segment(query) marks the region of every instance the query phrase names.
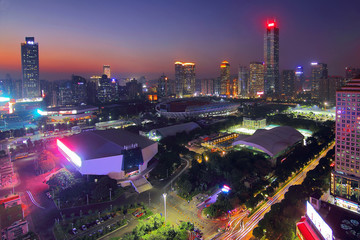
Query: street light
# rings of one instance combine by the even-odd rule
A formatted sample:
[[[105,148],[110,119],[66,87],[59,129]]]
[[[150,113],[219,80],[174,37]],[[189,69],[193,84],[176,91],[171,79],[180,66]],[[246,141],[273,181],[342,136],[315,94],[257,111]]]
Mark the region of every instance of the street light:
[[[166,198],[167,194],[165,193],[163,193],[164,200],[164,204],[165,216],[165,224],[166,222]]]

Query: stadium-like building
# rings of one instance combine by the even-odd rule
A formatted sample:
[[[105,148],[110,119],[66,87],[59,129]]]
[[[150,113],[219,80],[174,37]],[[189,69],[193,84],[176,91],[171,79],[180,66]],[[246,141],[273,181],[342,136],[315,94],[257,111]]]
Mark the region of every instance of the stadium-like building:
[[[256,130],[252,136],[241,135],[238,139],[234,141],[232,145],[239,145],[243,147],[267,154],[270,157],[272,166],[273,165],[274,167],[278,158],[287,154],[295,145],[303,143],[304,136],[300,132],[293,128],[288,126],[282,126],[280,127],[276,127],[269,130],[264,129],[260,129]]]
[[[224,102],[226,101],[220,102],[216,102],[206,99],[197,99],[192,98],[188,99],[180,99],[172,100],[161,103],[159,103],[156,107],[157,112],[162,116],[168,118],[173,118],[182,119],[190,117],[198,117],[219,116],[232,114],[237,112],[240,104],[236,103]]]
[[[57,139],[57,146],[62,155],[83,175],[107,175],[121,183],[124,182],[132,183],[137,191],[139,187],[134,180],[134,176],[143,183],[148,182],[142,176],[146,171],[149,161],[158,153],[158,144],[145,137],[123,130],[113,129],[107,130],[99,130],[84,132],[61,139]]]

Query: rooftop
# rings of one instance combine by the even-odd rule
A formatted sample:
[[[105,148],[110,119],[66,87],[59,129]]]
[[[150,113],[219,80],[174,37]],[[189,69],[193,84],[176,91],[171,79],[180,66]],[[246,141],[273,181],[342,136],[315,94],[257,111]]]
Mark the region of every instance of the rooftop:
[[[118,155],[122,154],[122,150],[127,146],[136,145],[142,149],[155,143],[149,139],[133,133],[124,130],[114,129],[109,129],[107,130],[98,130],[85,132],[60,139],[67,147],[78,155],[84,160],[107,157]]]

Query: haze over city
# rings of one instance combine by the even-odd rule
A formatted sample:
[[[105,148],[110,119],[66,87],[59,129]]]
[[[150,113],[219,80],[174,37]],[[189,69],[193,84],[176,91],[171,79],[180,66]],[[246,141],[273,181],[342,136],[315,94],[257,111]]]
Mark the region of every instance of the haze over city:
[[[34,36],[40,47],[39,55],[40,61],[40,78],[50,80],[66,79],[72,74],[78,74],[86,77],[101,73],[103,64],[111,65],[113,77],[137,77],[145,75],[149,79],[158,78],[163,72],[173,78],[174,61],[179,60],[196,62],[197,68],[197,77],[218,77],[220,61],[226,60],[230,62],[232,75],[236,73],[239,64],[246,65],[251,61],[263,61],[263,46],[264,28],[267,18],[276,17],[280,31],[280,69],[293,69],[298,65],[305,66],[305,74],[309,75],[309,63],[313,61],[326,62],[329,67],[329,75],[344,75],[345,66],[357,66],[360,36],[360,20],[356,11],[360,8],[360,1],[347,1],[345,5],[337,1],[258,1],[254,2],[240,1],[182,1],[178,2],[160,1],[85,1],[60,1],[52,2],[46,1],[0,0],[0,30],[3,34],[0,40],[0,78],[9,73],[15,78],[21,78],[20,44],[26,36]]]

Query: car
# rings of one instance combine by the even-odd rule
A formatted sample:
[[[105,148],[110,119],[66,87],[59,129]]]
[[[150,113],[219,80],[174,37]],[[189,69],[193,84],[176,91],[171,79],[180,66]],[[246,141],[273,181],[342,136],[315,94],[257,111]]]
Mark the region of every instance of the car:
[[[82,227],[81,227],[83,231],[86,231],[87,229],[86,225],[82,225]]]
[[[135,217],[140,217],[145,213],[142,212],[140,213]]]
[[[78,233],[76,228],[73,228],[72,231],[73,234],[76,235]]]
[[[102,218],[100,218],[100,222],[103,223],[104,221],[104,219]]]
[[[100,222],[97,218],[96,221],[95,221],[98,226],[100,223]]]
[[[46,192],[46,196],[50,199],[52,198],[51,194],[49,193],[51,192]]]

